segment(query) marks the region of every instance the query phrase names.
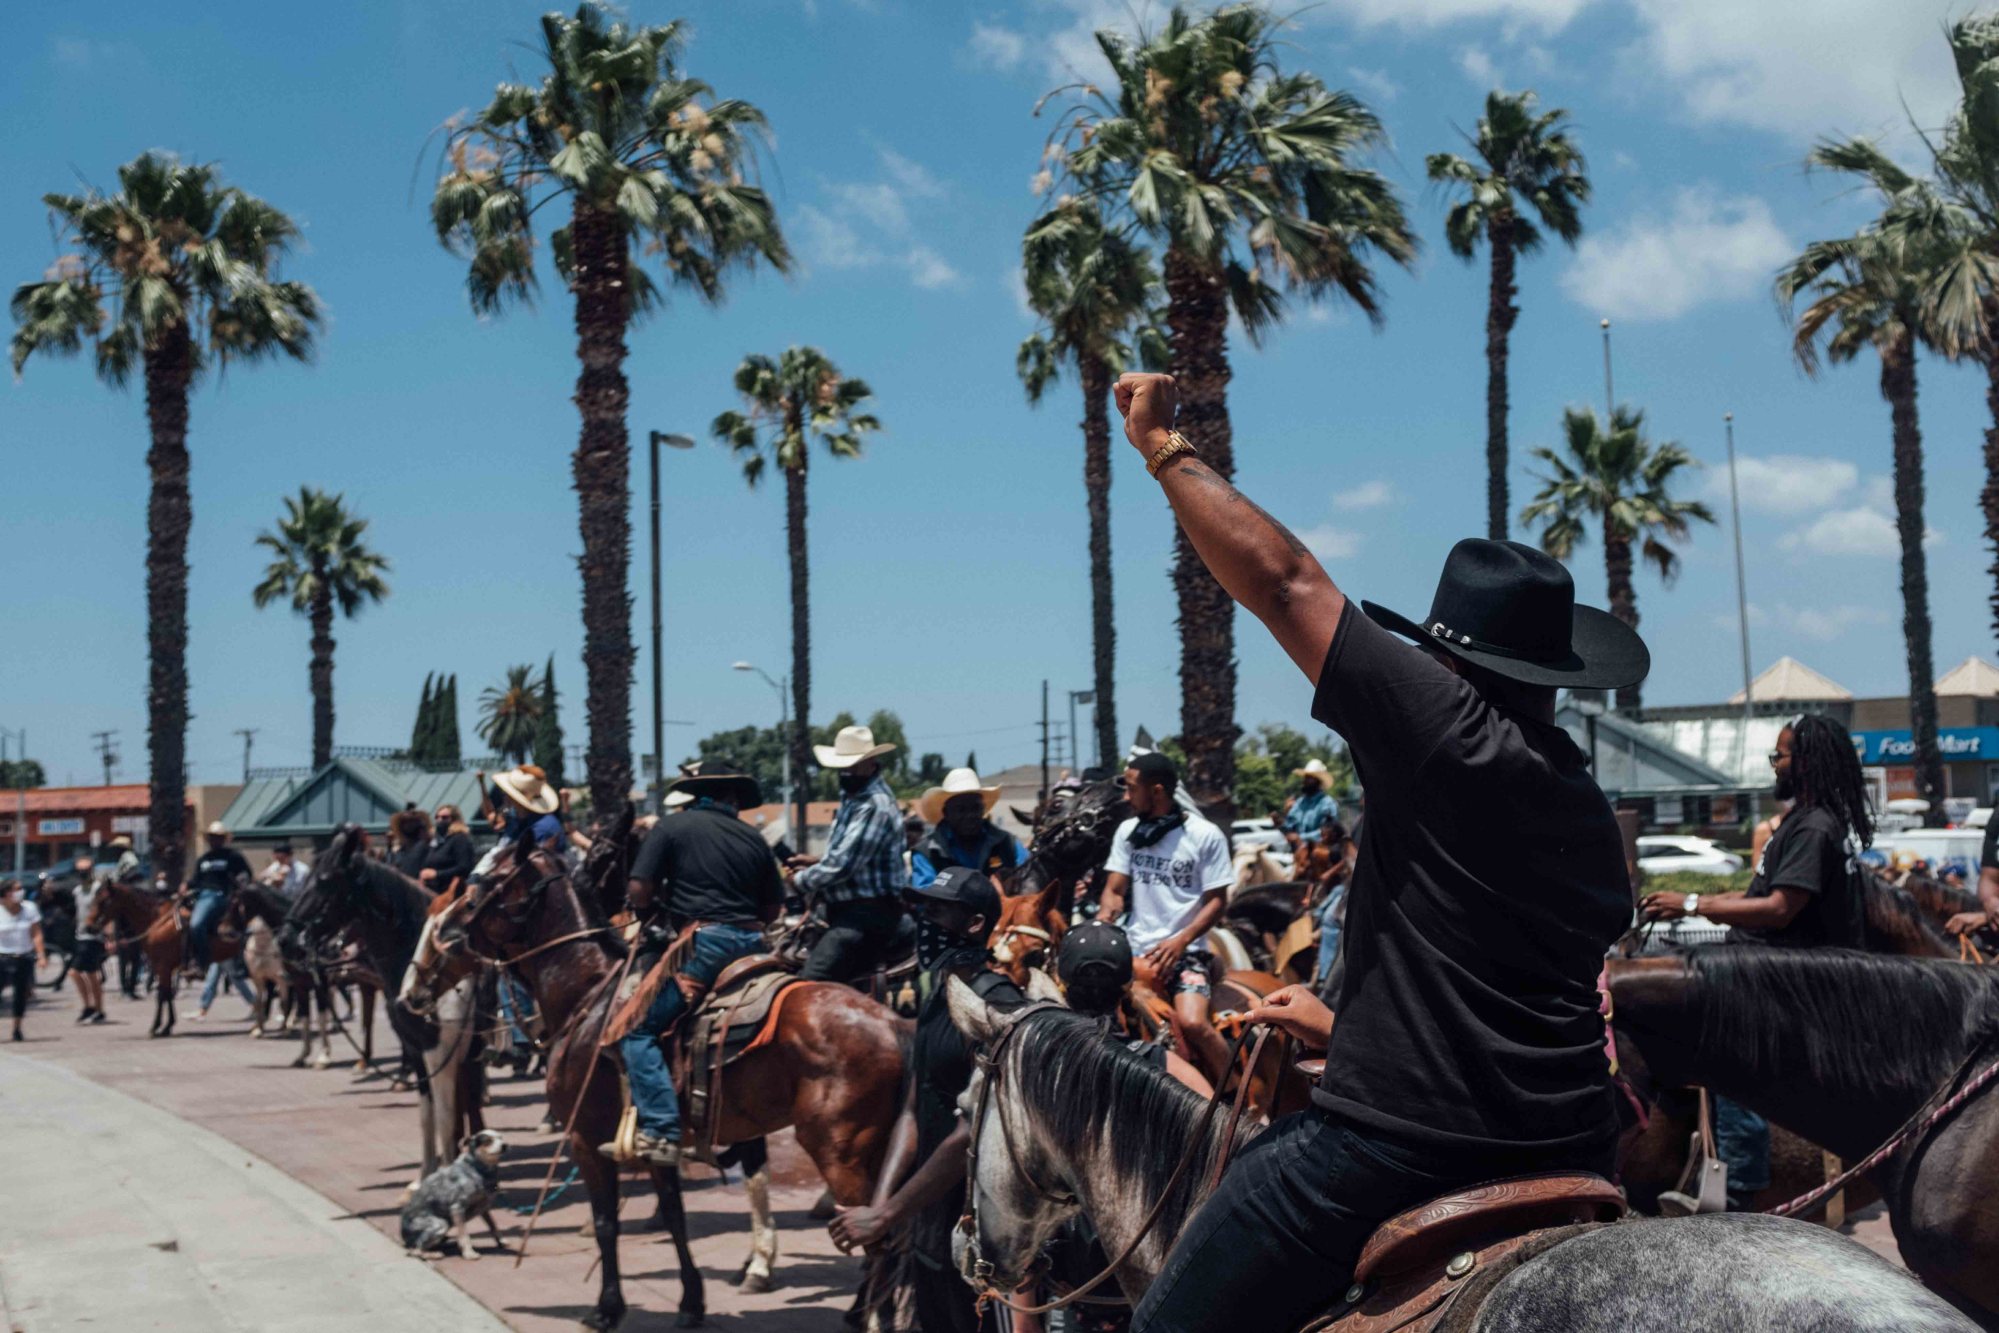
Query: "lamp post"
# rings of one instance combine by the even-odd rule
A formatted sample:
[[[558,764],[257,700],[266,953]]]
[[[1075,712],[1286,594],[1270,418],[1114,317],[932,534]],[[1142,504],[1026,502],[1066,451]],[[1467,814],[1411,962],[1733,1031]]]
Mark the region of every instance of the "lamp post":
[[[14,827],[14,871],[17,877],[25,872],[25,832],[26,816],[25,795],[26,785],[23,775],[17,774],[14,783],[17,793]],[[15,741],[17,751],[16,757],[25,770],[26,757],[25,728],[12,730],[0,728],[0,762],[4,762],[7,739]]]
[[[1746,595],[1746,582],[1741,531],[1737,479],[1736,457],[1733,440],[1733,413],[1724,413],[1726,447],[1728,460],[1741,650],[1741,661],[1744,683],[1744,712],[1740,728],[1736,776],[1738,781],[1745,781],[1748,758],[1748,731],[1753,712],[1752,682]]]
[[[1612,389],[1612,372],[1610,332],[1611,322],[1607,317],[1599,321],[1602,333],[1604,368],[1606,413],[1605,424],[1605,431],[1610,430],[1610,419],[1614,412],[1614,397]]]
[[[761,668],[747,661],[738,661],[733,664],[733,670],[754,673],[762,677],[777,693],[780,705],[780,734],[782,741],[783,767],[783,803],[788,809],[792,807],[794,791],[791,762],[792,740],[788,709],[788,684],[785,678],[773,678]],[[804,794],[800,791],[793,816],[796,821],[794,833],[796,840],[794,851],[802,853],[806,851],[806,817]]]
[[[654,771],[650,792],[653,813],[663,813],[662,796],[664,785],[662,671],[661,519],[659,479],[659,449],[661,445],[685,450],[694,448],[694,440],[687,436],[652,430],[649,435],[650,451],[651,612],[652,700],[652,743]]]

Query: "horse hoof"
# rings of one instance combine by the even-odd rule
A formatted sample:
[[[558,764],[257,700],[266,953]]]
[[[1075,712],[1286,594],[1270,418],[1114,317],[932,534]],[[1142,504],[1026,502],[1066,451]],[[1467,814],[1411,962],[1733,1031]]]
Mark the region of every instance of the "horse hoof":
[[[330,1057],[322,1054],[311,1062],[312,1067],[317,1070],[324,1070],[331,1067],[332,1061]]]
[[[738,1290],[745,1294],[763,1294],[774,1290],[775,1284],[770,1274],[758,1273],[748,1273],[739,1281]]]

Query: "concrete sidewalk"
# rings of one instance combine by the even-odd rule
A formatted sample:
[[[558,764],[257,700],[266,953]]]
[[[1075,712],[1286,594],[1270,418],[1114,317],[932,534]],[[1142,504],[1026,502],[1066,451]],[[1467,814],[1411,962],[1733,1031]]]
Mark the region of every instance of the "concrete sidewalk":
[[[0,1326],[12,1333],[88,1328],[278,1330],[295,1333],[367,1328],[372,1333],[435,1330],[496,1333],[506,1328],[477,1302],[372,1227],[222,1137],[53,1064],[8,1052],[0,1055],[0,1150],[5,1156],[0,1217]]]

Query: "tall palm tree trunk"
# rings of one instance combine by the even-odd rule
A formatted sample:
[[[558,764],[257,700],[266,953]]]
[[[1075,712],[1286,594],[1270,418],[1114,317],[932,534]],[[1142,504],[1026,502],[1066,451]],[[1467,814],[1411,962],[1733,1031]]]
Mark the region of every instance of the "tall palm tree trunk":
[[[575,320],[580,368],[574,400],[582,417],[579,444],[573,458],[573,478],[579,501],[588,741],[586,763],[593,808],[607,818],[621,810],[631,791],[630,694],[634,659],[627,583],[629,563],[629,452],[626,422],[629,388],[621,368],[627,352],[624,337],[628,319],[627,244],[614,215],[579,201],[573,213]]]
[[[1110,764],[1119,751],[1114,693],[1115,639],[1109,508],[1108,504],[1111,479],[1108,404],[1111,383],[1109,368],[1101,358],[1083,355],[1079,367],[1084,403],[1082,426],[1085,443],[1084,475],[1089,521],[1088,548],[1089,552],[1093,641],[1095,745],[1098,765]]]
[[[1505,540],[1509,534],[1510,512],[1508,488],[1509,418],[1508,362],[1510,331],[1517,319],[1516,256],[1510,231],[1511,215],[1496,216],[1488,230],[1491,254],[1491,280],[1487,326],[1488,383],[1487,387],[1488,537],[1493,540]]]
[[[1635,631],[1640,619],[1636,607],[1636,596],[1633,576],[1632,536],[1617,527],[1606,516],[1603,530],[1609,610],[1615,617]],[[1641,708],[1641,691],[1638,683],[1616,689],[1616,710],[1635,715]]]
[[[311,642],[310,686],[313,700],[313,764],[316,769],[330,763],[332,756],[334,717],[332,679],[335,642],[332,635],[333,607],[331,591],[326,584],[326,570],[315,569],[319,583],[310,608]]]
[[[187,631],[188,539],[191,526],[190,463],[187,447],[188,395],[193,369],[193,345],[184,326],[176,325],[162,332],[144,354],[147,410],[152,439],[147,461],[151,479],[148,515],[147,592],[149,667],[148,698],[149,796],[148,826],[154,869],[176,888],[184,878],[186,850],[186,731],[189,711],[186,660]]]
[[[1903,620],[1910,685],[1911,722],[1918,795],[1930,805],[1925,823],[1938,827],[1943,821],[1944,779],[1937,730],[1937,715],[1924,536],[1924,484],[1922,450],[1917,410],[1917,384],[1913,338],[1905,333],[1882,349],[1881,392],[1891,406],[1893,429],[1893,479],[1901,557],[1901,587],[1904,606]]]
[[[1235,719],[1234,603],[1207,569],[1183,530],[1176,526],[1173,582],[1177,593],[1181,639],[1181,743],[1189,761],[1186,784],[1193,798],[1225,828],[1233,819],[1234,745],[1239,732]],[[1179,387],[1179,428],[1207,464],[1225,480],[1233,477],[1232,429],[1227,407],[1227,386],[1231,376],[1226,349],[1227,300],[1223,274],[1174,247],[1167,250],[1164,264],[1173,370]]]
[[[796,467],[785,467],[787,545],[789,560],[792,619],[792,734],[786,741],[791,747],[794,778],[795,851],[807,851],[807,811],[812,757],[809,749],[810,659],[809,555],[807,544],[807,457],[801,448]]]
[[[1993,553],[1993,562],[1987,569],[1994,583],[1988,599],[1995,635],[1999,635],[1999,300],[1986,305],[1986,325],[1989,349],[1985,362],[1988,377],[1987,404],[1992,423],[1985,431],[1983,449],[1985,482],[1980,494],[1980,502],[1985,524],[1984,536]]]

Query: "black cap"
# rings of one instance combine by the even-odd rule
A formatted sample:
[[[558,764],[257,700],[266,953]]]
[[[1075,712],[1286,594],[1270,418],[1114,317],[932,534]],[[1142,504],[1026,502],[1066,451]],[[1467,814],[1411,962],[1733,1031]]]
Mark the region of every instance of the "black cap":
[[[996,924],[1001,908],[1000,895],[989,876],[976,869],[956,865],[945,867],[930,885],[908,890],[912,896],[961,904],[974,913],[984,917],[988,930]]]
[[[1094,973],[1100,980],[1113,981],[1120,989],[1133,977],[1133,956],[1128,936],[1119,926],[1093,920],[1067,933],[1057,954],[1057,976],[1065,986],[1070,986],[1087,973]]]

